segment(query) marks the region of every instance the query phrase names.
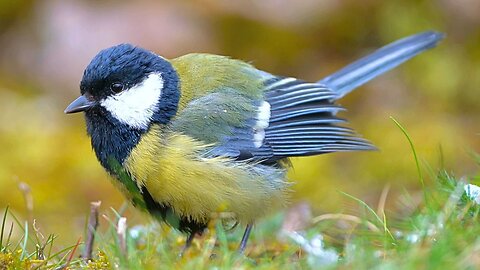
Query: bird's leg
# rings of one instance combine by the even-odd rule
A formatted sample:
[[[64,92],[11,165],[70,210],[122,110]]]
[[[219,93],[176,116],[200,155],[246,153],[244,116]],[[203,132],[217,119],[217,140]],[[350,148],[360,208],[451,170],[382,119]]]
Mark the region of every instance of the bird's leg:
[[[253,225],[254,224],[247,224],[246,228],[239,246],[238,251],[239,253],[243,254],[245,250],[249,236],[251,232]]]
[[[195,230],[194,232],[193,230],[188,236],[185,243],[180,252],[179,255],[180,258],[183,257],[183,256],[187,250],[191,245],[194,238],[196,234]]]

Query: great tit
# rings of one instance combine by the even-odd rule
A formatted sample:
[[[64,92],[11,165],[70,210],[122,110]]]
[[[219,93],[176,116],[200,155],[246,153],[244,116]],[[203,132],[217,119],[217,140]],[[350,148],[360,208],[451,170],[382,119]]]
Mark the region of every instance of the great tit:
[[[423,51],[433,47],[443,38],[443,34],[436,32],[424,32],[396,41],[349,65],[337,72],[313,83],[290,77],[277,76],[257,69],[248,63],[222,56],[209,54],[190,54],[169,60],[147,50],[128,44],[121,44],[100,51],[86,67],[80,85],[81,95],[66,108],[65,113],[84,112],[91,144],[101,165],[116,179],[117,186],[134,205],[176,228],[189,234],[185,246],[189,246],[195,234],[203,232],[213,213],[230,212],[239,223],[247,226],[239,247],[240,252],[244,250],[254,221],[272,210],[285,204],[290,184],[286,179],[287,162],[289,157],[308,156],[341,151],[373,150],[375,146],[344,125],[345,121],[335,115],[344,109],[334,102],[366,82],[404,62]]]

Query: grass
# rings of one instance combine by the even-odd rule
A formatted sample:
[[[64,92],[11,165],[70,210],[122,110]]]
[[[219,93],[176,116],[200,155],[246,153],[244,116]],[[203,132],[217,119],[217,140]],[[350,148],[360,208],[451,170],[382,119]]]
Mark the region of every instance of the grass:
[[[1,230],[0,245],[0,269],[62,269],[69,265],[79,264],[80,260],[73,257],[80,244],[80,240],[74,245],[60,249],[54,247],[56,236],[52,235],[44,236],[35,228],[35,223],[30,225],[26,222],[23,224],[9,211],[7,207],[3,215]],[[23,234],[17,242],[14,242],[12,238],[14,227],[21,230]],[[8,231],[6,226],[7,216],[11,216],[14,221],[8,226]],[[29,227],[34,229],[33,235],[29,231]]]
[[[185,236],[167,227],[155,223],[128,227],[124,239],[117,226],[123,212],[112,211],[107,219],[110,223],[109,230],[95,233],[95,251],[92,261],[85,261],[78,257],[84,247],[80,240],[67,248],[56,247],[54,234],[45,238],[34,226],[20,221],[6,209],[1,224],[0,247],[0,269],[233,269],[466,269],[480,269],[480,230],[479,217],[480,207],[475,201],[478,194],[466,187],[466,183],[479,181],[475,177],[459,179],[443,170],[422,175],[412,140],[402,126],[394,120],[406,136],[412,148],[422,187],[422,196],[405,192],[403,196],[397,199],[401,204],[397,212],[385,213],[384,205],[388,198],[388,188],[381,194],[380,207],[376,210],[363,201],[343,192],[345,199],[356,203],[359,207],[351,213],[333,213],[311,218],[303,230],[289,231],[282,229],[289,218],[288,214],[281,213],[257,223],[247,249],[246,256],[240,255],[235,251],[242,234],[242,229],[228,231],[219,219],[214,219],[204,236],[195,238],[192,246],[181,259],[178,255],[185,240]],[[23,231],[21,239],[14,241],[12,237],[13,226]],[[9,216],[13,219],[12,225],[5,222]],[[480,163],[479,155],[472,154],[473,158]]]
[[[83,247],[80,242],[58,251],[55,245],[55,236],[38,237],[38,232],[28,230],[27,226],[18,221],[13,225],[24,231],[22,239],[15,243],[11,238],[12,225],[5,223],[6,217],[12,214],[5,211],[1,228],[0,249],[0,269],[179,269],[335,269],[436,269],[448,267],[454,269],[477,269],[480,265],[480,240],[479,207],[464,189],[465,183],[442,170],[434,176],[435,181],[425,187],[429,202],[428,206],[422,202],[417,208],[418,202],[408,201],[408,195],[402,199],[412,204],[405,207],[414,210],[408,215],[391,213],[388,218],[353,196],[346,194],[344,199],[358,202],[360,215],[350,214],[335,215],[335,218],[313,219],[319,221],[300,232],[283,232],[282,240],[278,240],[285,214],[278,214],[257,224],[247,250],[247,256],[239,256],[235,250],[242,233],[240,229],[230,232],[226,231],[220,221],[213,222],[205,235],[196,238],[191,249],[181,259],[177,256],[185,240],[183,235],[167,227],[154,223],[144,226],[137,225],[129,228],[126,238],[126,251],[121,249],[115,221],[122,215],[112,211],[110,228],[106,231],[96,233],[96,250],[93,261],[85,262],[77,256]]]

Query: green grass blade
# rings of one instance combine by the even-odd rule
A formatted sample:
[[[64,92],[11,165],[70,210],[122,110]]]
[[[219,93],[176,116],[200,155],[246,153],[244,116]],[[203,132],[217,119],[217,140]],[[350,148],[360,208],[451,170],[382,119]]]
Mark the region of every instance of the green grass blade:
[[[414,158],[417,170],[421,184],[423,189],[425,189],[424,179],[422,174],[417,155],[416,150],[410,136],[406,130],[394,117],[390,116],[390,118],[397,126],[402,132],[405,136],[408,141],[412,151]]]
[[[385,231],[393,241],[396,241],[395,237],[393,235],[387,227],[386,224],[370,206],[361,200],[345,192],[341,191],[339,192],[342,193],[342,194],[356,201],[367,209],[377,220],[384,228]]]
[[[0,252],[4,251],[3,250],[3,239],[5,227],[7,213],[8,213],[9,206],[7,204],[7,206],[4,213],[3,217],[2,224],[0,232]]]
[[[6,252],[6,250],[11,243],[11,241],[10,243],[13,232],[13,228],[14,224],[12,221],[10,228],[7,239],[6,238],[5,250]]]
[[[28,228],[28,223],[29,222],[25,221],[24,232],[24,239],[22,247],[22,252],[20,258],[22,261],[25,258],[27,247],[29,231]]]

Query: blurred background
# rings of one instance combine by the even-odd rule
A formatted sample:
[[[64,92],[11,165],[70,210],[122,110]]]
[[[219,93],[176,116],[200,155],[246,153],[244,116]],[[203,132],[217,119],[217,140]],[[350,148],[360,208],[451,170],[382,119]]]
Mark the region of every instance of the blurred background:
[[[80,115],[64,115],[63,110],[79,93],[78,87],[84,68],[99,50],[123,42],[129,42],[154,51],[170,59],[191,52],[206,52],[225,55],[251,62],[259,68],[277,74],[315,81],[379,47],[404,36],[430,29],[446,32],[447,38],[436,49],[429,51],[352,93],[339,102],[349,110],[340,115],[350,120],[351,125],[379,148],[377,152],[340,153],[307,158],[294,159],[290,177],[295,182],[292,202],[309,201],[315,214],[348,211],[353,204],[338,191],[348,192],[375,206],[383,189],[390,185],[388,209],[402,210],[399,197],[407,190],[414,199],[420,186],[412,154],[406,138],[388,117],[393,116],[408,130],[415,145],[425,176],[444,168],[458,176],[472,176],[479,170],[471,153],[480,149],[480,4],[478,0],[444,0],[432,1],[404,0],[382,1],[331,0],[193,1],[124,1],[0,0],[0,211],[8,205],[20,220],[35,218],[42,232],[59,234],[58,241],[71,244],[82,235],[90,201],[102,200],[102,211],[121,207],[123,199],[96,160],[85,131],[84,118]],[[127,211],[130,223],[143,222],[144,218],[130,207]]]

